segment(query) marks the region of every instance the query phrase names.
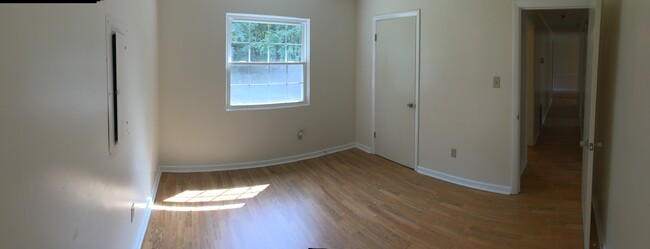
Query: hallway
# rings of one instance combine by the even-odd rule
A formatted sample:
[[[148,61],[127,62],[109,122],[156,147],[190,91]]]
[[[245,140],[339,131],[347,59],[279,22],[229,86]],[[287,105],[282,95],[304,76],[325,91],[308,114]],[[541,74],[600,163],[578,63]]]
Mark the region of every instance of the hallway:
[[[551,194],[573,200],[580,200],[581,188],[581,149],[578,145],[580,140],[580,122],[578,118],[578,99],[576,94],[559,94],[555,93],[548,117],[535,146],[528,147],[528,166],[522,177],[522,193],[531,193],[543,195]]]
[[[576,223],[566,223],[562,226],[569,230],[582,233],[582,228],[580,224],[581,216],[581,184],[582,150],[579,145],[580,137],[580,121],[578,117],[578,94],[554,93],[552,106],[535,146],[528,147],[528,165],[521,179],[521,192],[519,196],[523,198],[531,197],[543,202],[547,199],[546,205],[553,204],[546,211],[566,214],[566,218],[574,221]],[[575,248],[580,248],[579,234],[574,233],[569,241],[575,241]]]

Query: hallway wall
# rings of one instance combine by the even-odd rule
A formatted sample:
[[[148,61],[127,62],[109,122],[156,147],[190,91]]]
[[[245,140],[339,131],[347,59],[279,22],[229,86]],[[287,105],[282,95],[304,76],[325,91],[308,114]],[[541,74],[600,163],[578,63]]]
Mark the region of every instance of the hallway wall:
[[[527,63],[531,63],[529,70],[533,71],[529,79],[533,82],[527,84],[527,108],[526,112],[527,118],[527,125],[528,146],[534,146],[540,134],[542,126],[545,121],[551,106],[553,93],[553,67],[557,62],[553,53],[553,35],[547,26],[536,11],[524,11],[522,16],[529,21],[523,23],[532,27],[534,33],[532,50],[533,56]],[[528,72],[522,72],[523,76]]]
[[[13,248],[119,249],[139,247],[138,236],[146,224],[144,217],[147,198],[152,196],[154,176],[157,169],[156,135],[157,93],[157,32],[156,1],[109,0],[94,4],[0,4],[0,118],[0,169],[0,194],[2,201],[0,208],[0,248]],[[130,122],[117,149],[111,156],[108,151],[107,88],[107,39],[105,23],[107,13],[124,23],[127,30],[126,85],[122,90],[121,117]],[[136,202],[134,222],[130,221],[131,205]]]
[[[594,179],[594,205],[598,222],[603,236],[602,241],[607,249],[647,248],[650,243],[650,214],[648,210],[650,203],[650,182],[647,178],[650,174],[650,135],[650,113],[647,108],[650,97],[650,71],[648,67],[650,63],[650,29],[647,28],[650,23],[650,1],[630,0],[604,0],[603,31],[601,38],[601,53],[599,77],[597,141],[602,141],[605,146],[597,151]]]

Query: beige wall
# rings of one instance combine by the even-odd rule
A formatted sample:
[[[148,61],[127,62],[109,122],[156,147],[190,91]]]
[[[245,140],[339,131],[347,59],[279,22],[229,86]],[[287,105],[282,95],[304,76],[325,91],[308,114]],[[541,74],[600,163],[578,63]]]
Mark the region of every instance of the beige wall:
[[[595,164],[594,199],[598,219],[601,224],[605,245],[608,249],[631,248],[646,248],[650,243],[650,214],[647,209],[650,204],[650,182],[647,178],[650,174],[650,136],[648,129],[650,125],[650,113],[647,108],[650,97],[650,72],[647,67],[650,63],[650,31],[647,27],[650,23],[650,2],[638,0],[606,0],[603,15],[603,32],[601,38],[601,62],[599,74],[597,139],[603,142],[604,147],[598,151]]]
[[[157,75],[156,2],[148,0],[136,1],[112,0],[94,4],[58,5],[32,4],[26,5],[0,4],[0,112],[0,156],[1,160],[0,189],[2,200],[0,207],[0,239],[2,248],[130,248],[135,245],[136,237],[143,224],[144,205],[151,193],[157,162],[155,141],[157,104]],[[127,36],[129,49],[127,78],[129,86],[123,90],[125,98],[121,110],[129,123],[130,134],[124,136],[118,152],[112,156],[108,155],[106,37],[105,30],[105,17],[107,13],[125,23],[129,31]],[[132,202],[137,203],[135,222],[130,223],[130,207]]]
[[[372,19],[374,15],[417,9],[421,9],[421,45],[420,112],[420,166],[472,180],[509,187],[512,155],[512,100],[513,96],[512,79],[512,0],[441,0],[437,1],[423,0],[359,0],[357,56],[357,118],[356,133],[357,141],[365,145],[372,145],[371,93],[372,79]],[[501,76],[501,89],[492,88],[493,76]],[[458,148],[458,158],[451,159],[450,148]]]
[[[532,63],[532,74],[529,79],[533,82],[527,85],[531,88],[527,89],[528,105],[527,115],[528,127],[527,133],[529,146],[535,145],[541,131],[541,125],[545,120],[551,105],[552,99],[553,84],[552,79],[553,72],[552,67],[558,62],[553,55],[553,44],[552,35],[550,31],[538,14],[534,11],[525,11],[523,17],[527,19],[526,24],[532,26],[534,39],[532,50],[534,54],[530,63]],[[522,72],[524,75],[528,72]]]
[[[160,160],[162,165],[204,165],[258,161],[296,155],[354,142],[355,112],[355,92],[356,0],[242,0],[212,1],[189,0],[185,1],[160,0],[160,7],[160,141]],[[311,19],[311,106],[286,109],[226,112],[225,107],[225,83],[226,12],[290,16]],[[304,140],[296,140],[299,129],[304,129]]]

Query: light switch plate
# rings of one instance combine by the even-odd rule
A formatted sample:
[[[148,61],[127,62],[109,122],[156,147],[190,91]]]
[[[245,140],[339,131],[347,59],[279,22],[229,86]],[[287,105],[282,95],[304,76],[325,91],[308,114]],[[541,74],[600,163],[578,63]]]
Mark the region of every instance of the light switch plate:
[[[456,158],[457,156],[457,149],[453,148],[451,150],[451,156],[452,158]]]
[[[494,76],[493,81],[493,88],[500,88],[500,77],[498,76]]]

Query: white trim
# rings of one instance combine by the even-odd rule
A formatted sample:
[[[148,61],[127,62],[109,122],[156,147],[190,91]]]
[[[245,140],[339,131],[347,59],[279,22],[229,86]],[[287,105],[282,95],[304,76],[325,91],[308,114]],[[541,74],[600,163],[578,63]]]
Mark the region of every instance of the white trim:
[[[451,175],[430,169],[420,166],[416,167],[416,172],[428,176],[444,181],[463,186],[479,190],[495,193],[507,195],[513,193],[510,187],[481,182]]]
[[[357,142],[356,144],[356,148],[357,148],[365,152],[370,154],[374,154],[371,147]]]
[[[527,117],[520,116],[521,112],[521,81],[520,77],[521,69],[521,21],[522,23],[521,9],[517,6],[516,2],[513,2],[513,24],[512,28],[513,36],[513,54],[512,61],[513,65],[512,78],[513,97],[512,104],[512,131],[511,180],[511,194],[518,194],[520,190],[520,179],[521,173],[520,164],[523,159],[520,158],[521,148],[520,133],[522,132],[520,128],[520,122],[524,122],[523,119]]]
[[[114,76],[113,75],[113,60],[117,58],[113,58],[112,35],[115,34],[127,35],[128,31],[126,24],[108,14],[105,16],[106,52],[107,94],[107,108],[108,138],[108,148],[109,156],[115,154],[118,150],[118,142],[115,141],[115,120],[116,111],[114,107],[116,101],[114,98],[115,93],[113,87]]]
[[[416,168],[419,163],[419,127],[420,105],[419,99],[420,73],[420,34],[421,30],[420,25],[421,20],[420,16],[421,10],[417,8],[416,10],[401,12],[378,15],[373,17],[373,36],[377,35],[377,22],[383,20],[395,19],[399,18],[412,17],[416,18],[416,48],[415,83],[415,117],[414,138],[415,142],[414,151],[414,165],[407,165],[410,167]],[[376,147],[375,140],[376,140],[374,135],[376,131],[376,87],[376,41],[373,37],[372,42],[372,101],[371,105],[372,113],[372,141],[370,153],[374,154]]]
[[[600,214],[601,214],[600,210],[599,210],[597,201],[594,200],[592,203],[596,226],[598,239],[599,244],[599,248],[604,249],[606,249],[604,230],[602,222],[603,222],[600,218]]]
[[[531,10],[540,9],[564,9],[589,8],[590,0],[515,0],[514,2],[516,6],[520,7],[522,9],[527,9]]]
[[[135,243],[132,249],[139,249],[142,247],[150,219],[153,204],[156,196],[159,183],[162,172],[159,167],[156,173],[155,179],[154,180],[151,195],[152,196],[147,198],[147,201],[144,214],[142,219],[142,223],[138,231]]]
[[[310,40],[310,18],[303,18],[279,16],[235,13],[226,13],[226,61],[225,106],[226,111],[255,110],[260,110],[286,108],[309,106],[310,104]],[[303,61],[297,62],[275,63],[251,63],[231,62],[231,22],[234,20],[249,21],[269,23],[296,24],[303,26],[302,49],[302,53]],[[303,65],[303,100],[299,102],[273,103],[250,105],[230,105],[230,68],[231,64],[251,64],[290,65],[299,64]]]
[[[255,161],[251,162],[233,163],[209,165],[189,166],[177,166],[161,165],[159,169],[163,172],[183,173],[206,172],[222,171],[231,170],[248,169],[264,167],[288,163],[310,159],[341,151],[342,151],[357,147],[357,143],[351,143],[343,145],[336,146],[317,151],[307,153],[303,154],[279,158],[267,160]]]

